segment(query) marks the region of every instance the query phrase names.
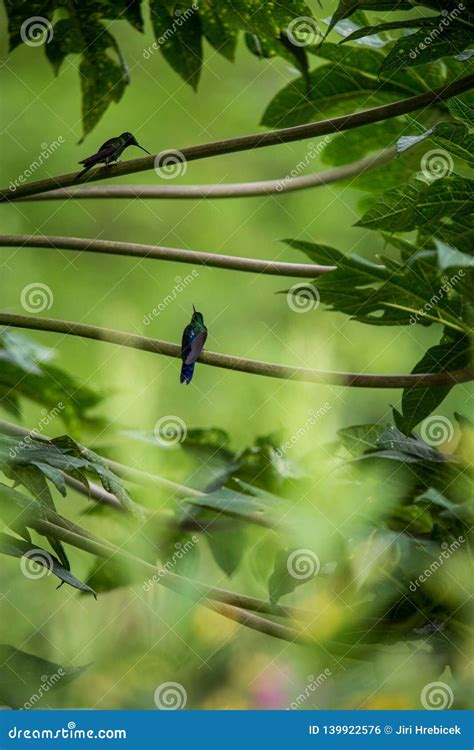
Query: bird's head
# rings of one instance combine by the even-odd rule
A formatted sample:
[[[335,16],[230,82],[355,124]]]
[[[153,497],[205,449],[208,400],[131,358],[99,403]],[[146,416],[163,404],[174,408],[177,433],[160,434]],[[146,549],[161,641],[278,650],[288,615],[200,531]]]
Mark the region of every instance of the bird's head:
[[[136,146],[147,153],[147,155],[151,153],[148,151],[138,143],[136,139],[132,133],[128,132],[123,132],[120,137],[122,141],[127,145],[125,146],[129,146],[133,145]]]
[[[195,307],[193,304],[193,311],[192,322],[195,323],[204,324],[204,321],[203,314],[195,309]]]

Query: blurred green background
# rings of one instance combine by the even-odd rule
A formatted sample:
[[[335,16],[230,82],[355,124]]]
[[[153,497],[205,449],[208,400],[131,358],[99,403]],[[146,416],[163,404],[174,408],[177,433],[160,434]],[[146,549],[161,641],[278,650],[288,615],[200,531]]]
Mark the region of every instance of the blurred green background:
[[[316,653],[254,633],[156,587],[146,595],[140,585],[105,594],[96,602],[63,587],[58,593],[49,577],[34,583],[17,574],[17,562],[7,559],[0,568],[6,594],[1,602],[2,641],[62,664],[91,665],[77,681],[47,697],[48,705],[106,708],[154,708],[153,693],[159,683],[174,680],[186,686],[189,708],[285,708],[304,690],[309,677],[337,667],[323,651]],[[409,372],[428,346],[440,338],[437,329],[366,327],[322,308],[300,315],[290,309],[282,291],[295,281],[198,267],[198,276],[147,326],[143,321],[193,268],[173,263],[28,248],[0,248],[2,310],[22,314],[20,297],[23,287],[36,281],[49,285],[55,298],[47,316],[123,330],[178,342],[195,304],[204,314],[209,331],[208,350],[304,367],[363,372]],[[58,351],[56,362],[84,382],[109,395],[100,410],[114,428],[80,436],[85,443],[106,448],[114,444],[117,459],[179,481],[195,484],[199,465],[178,447],[172,451],[113,436],[114,430],[152,431],[157,420],[166,415],[180,416],[189,429],[219,427],[229,431],[235,451],[247,447],[259,436],[275,432],[287,440],[305,422],[309,411],[329,403],[330,408],[296,444],[290,455],[315,469],[308,504],[321,503],[335,515],[313,532],[316,544],[323,545],[325,532],[359,500],[336,495],[332,478],[321,466],[323,449],[340,427],[390,419],[390,404],[396,405],[402,393],[291,383],[198,365],[190,388],[179,385],[179,361],[127,349],[58,335],[34,333],[31,338]],[[259,121],[268,102],[296,73],[282,59],[258,62],[240,42],[235,66],[206,46],[206,62],[198,95],[185,85],[156,52],[146,61],[142,51],[153,42],[149,26],[144,36],[121,22],[112,25],[131,71],[132,83],[119,103],[110,107],[94,132],[81,144],[79,80],[74,57],[68,57],[59,76],[55,79],[42,51],[21,46],[8,58],[5,32],[1,37],[2,184],[15,180],[37,156],[42,146],[62,137],[65,141],[34,175],[34,180],[67,172],[108,138],[128,129],[150,151],[188,146],[260,130]],[[354,227],[363,192],[335,185],[286,195],[214,201],[152,200],[19,203],[0,206],[2,233],[64,235],[146,243],[252,257],[305,262],[305,256],[279,242],[284,238],[315,240],[374,259],[384,246],[374,232]],[[410,680],[420,667],[419,655],[409,668],[394,668],[387,653],[378,666],[388,678],[378,691],[365,667],[352,663],[340,673],[337,691],[329,678],[302,706],[395,708],[418,707],[418,689]],[[238,182],[285,177],[306,154],[307,141],[189,163],[186,174],[169,184]],[[251,554],[230,584],[203,548],[199,574],[202,579],[232,589],[265,596],[265,587],[252,576]],[[325,586],[311,586],[299,598],[324,612],[316,626],[327,633],[347,612]],[[466,393],[456,388],[441,406],[442,414],[464,409]],[[74,571],[85,577],[92,564],[85,554],[71,553]],[[84,508],[84,501],[72,495],[60,503],[62,513]],[[24,410],[24,426],[37,425],[41,411],[30,405]],[[160,178],[145,172],[124,181],[153,184]],[[269,532],[250,530],[249,550]],[[164,493],[147,500],[170,508],[173,502]],[[47,427],[51,436],[65,431],[59,418]],[[325,168],[316,157],[307,172]],[[129,150],[125,159],[141,155]]]

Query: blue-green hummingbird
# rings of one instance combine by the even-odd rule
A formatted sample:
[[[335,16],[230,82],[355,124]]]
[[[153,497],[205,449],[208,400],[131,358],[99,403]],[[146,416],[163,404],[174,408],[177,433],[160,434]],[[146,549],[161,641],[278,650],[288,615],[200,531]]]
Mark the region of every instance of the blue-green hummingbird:
[[[138,143],[132,133],[125,132],[120,135],[107,140],[99,149],[96,153],[78,162],[84,166],[84,169],[75,177],[76,181],[89,171],[95,165],[102,163],[107,166],[113,162],[116,162],[125,149],[129,146],[136,146],[149,154],[151,153]]]
[[[180,379],[180,383],[184,383],[189,384],[192,379],[196,360],[200,355],[208,335],[208,331],[204,323],[203,313],[196,311],[193,304],[193,313],[191,321],[185,328],[183,332],[181,351],[182,365]]]

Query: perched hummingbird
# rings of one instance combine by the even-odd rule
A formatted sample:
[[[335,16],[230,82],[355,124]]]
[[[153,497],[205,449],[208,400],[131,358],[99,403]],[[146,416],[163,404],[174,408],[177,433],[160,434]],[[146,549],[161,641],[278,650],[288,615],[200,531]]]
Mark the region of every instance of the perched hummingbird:
[[[193,304],[193,313],[191,321],[184,329],[182,340],[181,357],[183,362],[181,370],[180,383],[184,383],[188,384],[192,381],[195,363],[201,353],[204,345],[207,338],[208,332],[204,322],[203,313],[196,311]]]
[[[139,145],[132,133],[128,132],[124,132],[119,136],[111,138],[104,143],[102,145],[96,153],[78,162],[84,165],[84,169],[76,176],[76,181],[79,179],[94,166],[101,163],[108,165],[116,161],[128,146],[136,146],[148,153],[151,153],[143,147]]]

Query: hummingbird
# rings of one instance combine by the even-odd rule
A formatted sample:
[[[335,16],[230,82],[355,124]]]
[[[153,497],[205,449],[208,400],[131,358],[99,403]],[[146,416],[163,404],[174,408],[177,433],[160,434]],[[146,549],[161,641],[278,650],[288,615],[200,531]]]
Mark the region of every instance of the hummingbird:
[[[189,384],[192,379],[196,360],[198,359],[207,338],[208,332],[204,322],[203,313],[196,311],[193,304],[193,313],[191,321],[184,329],[182,338],[181,357],[183,362],[181,370],[180,383],[184,383]]]
[[[85,167],[76,177],[76,181],[79,179],[94,166],[101,163],[106,165],[116,162],[125,149],[129,146],[136,146],[149,154],[151,153],[138,143],[132,133],[128,132],[124,132],[119,136],[111,138],[104,143],[102,145],[96,153],[78,162]]]

